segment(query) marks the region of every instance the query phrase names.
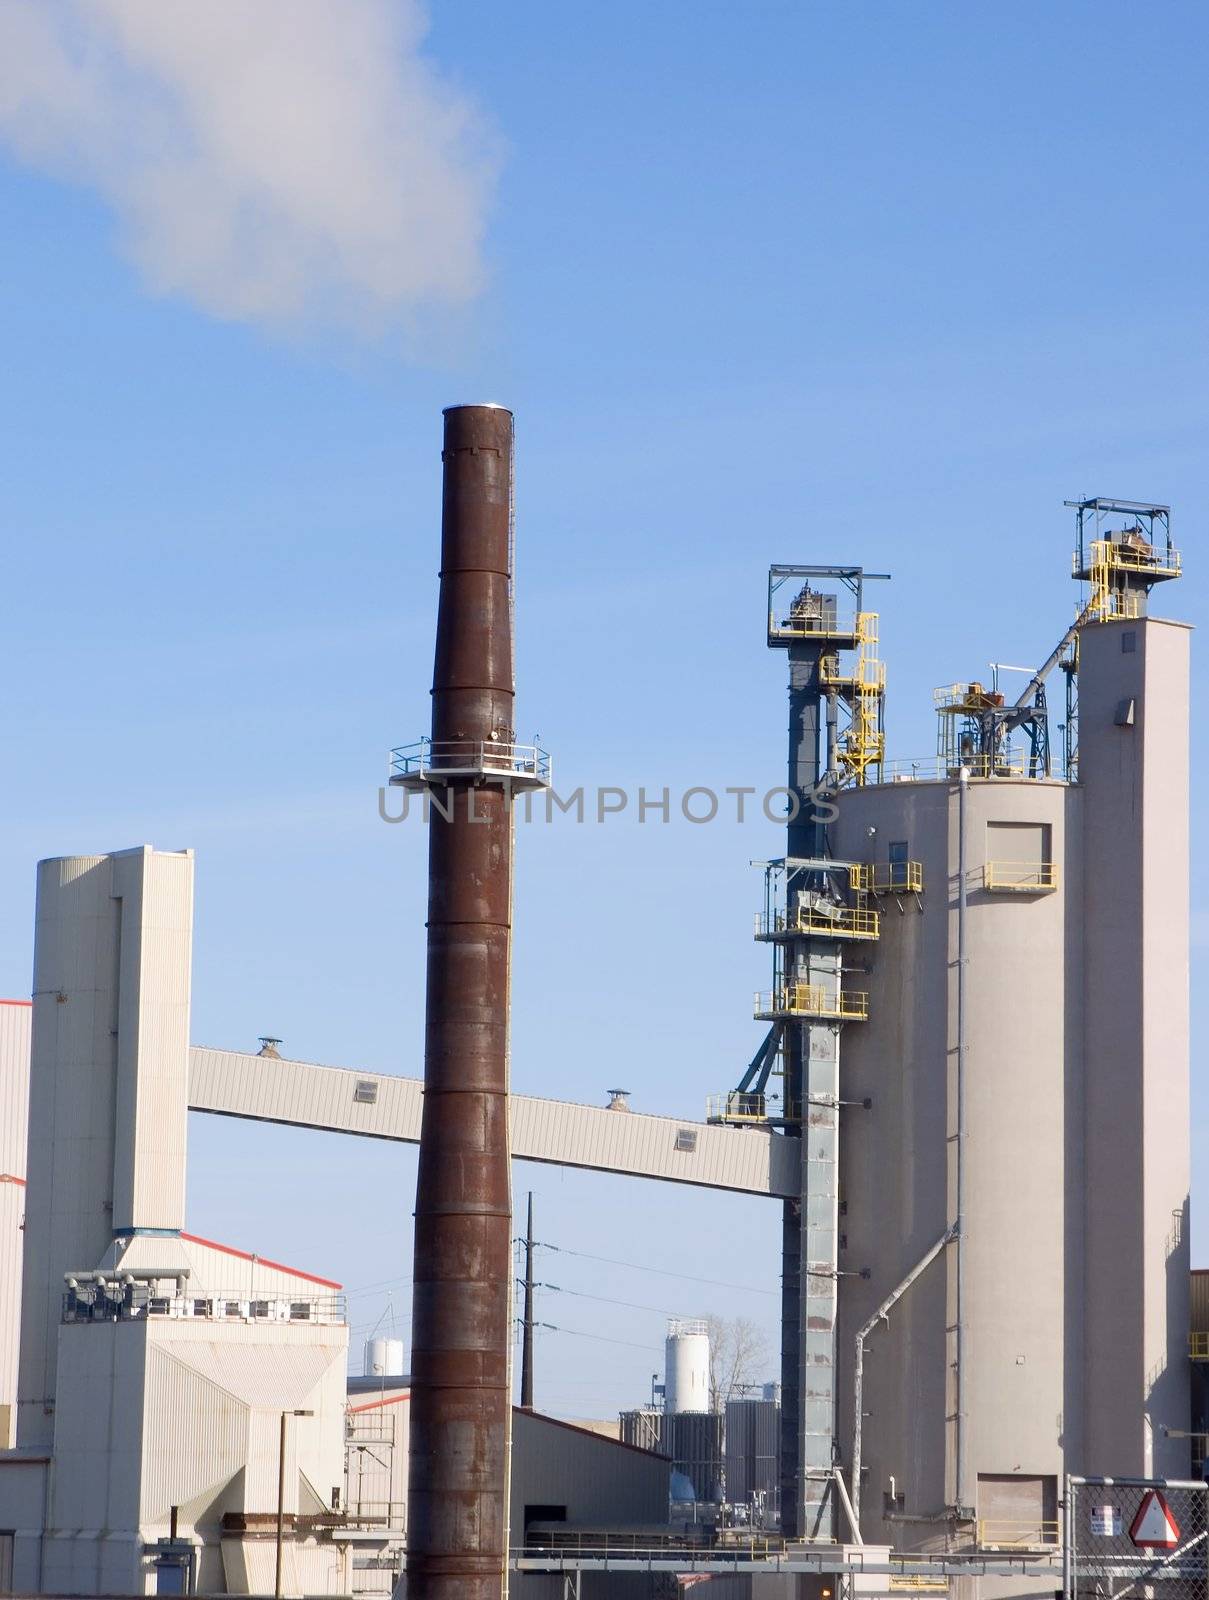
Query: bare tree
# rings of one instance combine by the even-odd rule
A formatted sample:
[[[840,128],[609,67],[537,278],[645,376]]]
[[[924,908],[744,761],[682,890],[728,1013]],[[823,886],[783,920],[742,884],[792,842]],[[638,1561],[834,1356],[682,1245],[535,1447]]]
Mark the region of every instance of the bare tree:
[[[759,1326],[748,1318],[738,1317],[731,1319],[710,1316],[705,1319],[709,1338],[709,1373],[711,1409],[719,1413],[740,1388],[758,1382],[766,1372],[769,1357],[767,1336]]]

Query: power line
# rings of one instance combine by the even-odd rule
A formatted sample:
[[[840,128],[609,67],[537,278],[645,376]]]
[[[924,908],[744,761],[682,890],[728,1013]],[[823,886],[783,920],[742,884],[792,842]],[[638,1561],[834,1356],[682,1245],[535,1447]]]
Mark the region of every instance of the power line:
[[[580,1330],[568,1329],[564,1327],[543,1322],[535,1322],[533,1327],[573,1336],[586,1338],[602,1342],[639,1349],[649,1353],[658,1350],[658,1347],[615,1338]]]
[[[683,1308],[677,1309],[653,1306],[621,1300],[611,1297],[597,1295],[564,1287],[547,1282],[538,1282],[533,1287],[546,1289],[615,1306],[675,1317],[683,1315]]]
[[[343,1292],[347,1298],[355,1297],[388,1289],[395,1286],[402,1286],[411,1284],[413,1280],[410,1275],[346,1289]]]
[[[751,1293],[774,1295],[779,1295],[779,1291],[679,1273],[660,1267],[654,1267],[612,1258],[608,1258],[536,1240],[536,1245],[556,1252],[597,1262],[682,1280]]]

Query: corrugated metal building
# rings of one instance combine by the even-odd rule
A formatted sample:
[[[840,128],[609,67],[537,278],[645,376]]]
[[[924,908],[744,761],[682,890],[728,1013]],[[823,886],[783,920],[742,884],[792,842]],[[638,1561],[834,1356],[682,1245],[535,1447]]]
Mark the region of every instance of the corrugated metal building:
[[[513,1408],[509,1543],[515,1548],[526,1543],[526,1530],[535,1524],[556,1524],[571,1529],[667,1529],[670,1460],[543,1414]],[[349,1378],[348,1443],[345,1503],[350,1515],[372,1531],[375,1519],[389,1518],[390,1526],[376,1546],[362,1540],[353,1552],[353,1588],[358,1593],[389,1595],[401,1564],[405,1541],[405,1501],[408,1469],[407,1448],[410,1392],[407,1379]],[[536,1600],[548,1584],[545,1577],[513,1575],[510,1591]],[[585,1574],[582,1593],[588,1597],[602,1580]],[[650,1587],[645,1581],[625,1592],[646,1593]]]
[[[529,1522],[563,1520],[571,1524],[612,1527],[666,1525],[671,1464],[668,1459],[544,1415],[518,1410],[514,1411],[511,1513],[514,1545]],[[554,1516],[538,1515],[549,1507],[557,1510]]]
[[[175,1506],[179,1536],[174,1554],[204,1589],[246,1594],[271,1588],[281,1414],[295,1413],[287,1430],[285,1504],[289,1525],[285,1592],[339,1592],[346,1587],[346,1547],[333,1539],[293,1533],[295,1515],[327,1512],[343,1492],[346,1327],[337,1284],[183,1233],[193,857],[142,848],[40,863],[31,1049],[27,1050],[15,1009],[1,1006],[5,1152],[20,1155],[23,1086],[29,1083],[29,1150],[25,1198],[16,1450],[0,1455],[0,1561],[20,1592],[136,1594],[156,1589]],[[5,1295],[3,1326],[10,1340],[17,1315],[17,1294]]]
[[[20,1300],[28,1106],[28,1073],[31,1003],[23,1000],[0,1000],[0,1450],[10,1447],[15,1436]]]

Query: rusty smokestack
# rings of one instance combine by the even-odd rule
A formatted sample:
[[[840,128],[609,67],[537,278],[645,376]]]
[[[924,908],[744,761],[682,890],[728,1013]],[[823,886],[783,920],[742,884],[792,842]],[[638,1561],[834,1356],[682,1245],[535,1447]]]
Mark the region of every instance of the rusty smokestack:
[[[515,740],[510,568],[513,417],[506,408],[473,405],[449,408],[444,415],[442,552],[427,784],[430,793],[425,1081],[415,1225],[407,1571],[409,1600],[499,1600],[505,1590],[509,1424],[511,1221],[507,1098],[512,824],[509,785],[499,778]]]

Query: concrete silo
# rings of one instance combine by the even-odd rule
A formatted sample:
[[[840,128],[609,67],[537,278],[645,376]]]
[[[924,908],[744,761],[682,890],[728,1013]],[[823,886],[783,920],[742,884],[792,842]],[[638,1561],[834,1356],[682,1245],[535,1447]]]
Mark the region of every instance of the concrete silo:
[[[755,935],[774,949],[773,988],[755,1006],[771,1031],[716,1121],[770,1124],[801,1147],[801,1199],[785,1203],[782,1526],[800,1538],[850,1536],[906,1548],[999,1549],[1056,1545],[1064,1474],[1183,1477],[1188,1471],[1188,627],[1150,615],[1151,590],[1181,573],[1165,507],[1096,499],[1080,502],[1074,575],[1087,586],[1078,619],[1013,703],[994,680],[937,690],[938,757],[892,769],[885,760],[876,617],[864,610],[861,568],[773,568],[768,643],[790,650],[790,822],[785,859],[765,864],[766,896]],[[1065,685],[1065,708],[1046,706],[1046,682]],[[788,604],[775,598],[786,577],[803,586]]]

